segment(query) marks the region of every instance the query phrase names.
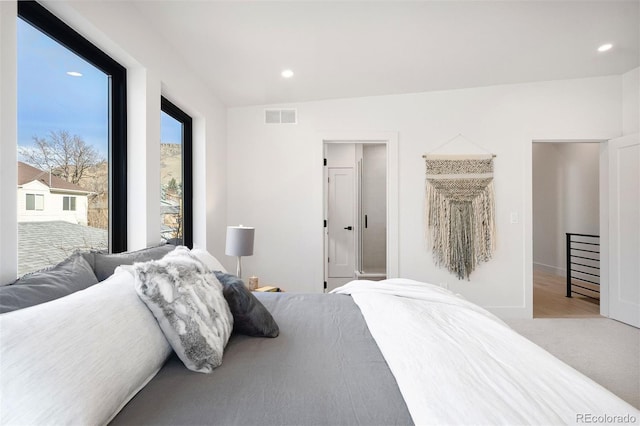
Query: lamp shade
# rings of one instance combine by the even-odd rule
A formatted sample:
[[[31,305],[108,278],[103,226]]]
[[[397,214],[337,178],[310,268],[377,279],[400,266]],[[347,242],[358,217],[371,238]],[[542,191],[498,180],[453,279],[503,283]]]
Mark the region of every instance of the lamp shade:
[[[227,229],[225,254],[231,256],[248,256],[253,255],[254,237],[255,228],[251,227],[245,227],[241,225],[239,226],[228,226]]]

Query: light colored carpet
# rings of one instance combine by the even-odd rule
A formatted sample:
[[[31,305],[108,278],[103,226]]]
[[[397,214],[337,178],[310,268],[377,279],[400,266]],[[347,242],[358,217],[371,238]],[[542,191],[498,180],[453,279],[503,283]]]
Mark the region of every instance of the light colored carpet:
[[[535,319],[509,319],[504,321],[516,331],[577,370],[581,372],[637,408],[640,408],[640,330],[622,323],[606,318],[563,318],[559,319],[537,318]]]

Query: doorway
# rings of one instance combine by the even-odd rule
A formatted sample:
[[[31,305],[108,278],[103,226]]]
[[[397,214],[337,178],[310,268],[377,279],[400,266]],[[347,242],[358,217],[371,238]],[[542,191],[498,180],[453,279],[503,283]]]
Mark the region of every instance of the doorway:
[[[325,241],[325,290],[329,291],[354,279],[381,280],[387,278],[387,145],[383,143],[367,142],[341,143],[331,143],[325,142],[323,147],[325,163],[324,195]]]
[[[600,143],[572,142],[534,142],[532,148],[533,170],[533,318],[600,317],[600,198],[599,188],[600,180]]]

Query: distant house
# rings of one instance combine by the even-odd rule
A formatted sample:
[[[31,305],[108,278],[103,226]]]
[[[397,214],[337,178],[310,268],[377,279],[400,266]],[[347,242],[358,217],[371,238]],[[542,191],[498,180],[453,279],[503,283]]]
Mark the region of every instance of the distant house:
[[[18,162],[18,213],[18,222],[30,222],[63,221],[87,226],[88,202],[88,196],[90,192],[83,188],[53,175],[48,171],[43,171],[22,162]]]
[[[182,237],[181,226],[181,220],[182,222],[180,202],[168,199],[161,200],[161,238],[165,241],[170,241],[177,238],[179,239]]]

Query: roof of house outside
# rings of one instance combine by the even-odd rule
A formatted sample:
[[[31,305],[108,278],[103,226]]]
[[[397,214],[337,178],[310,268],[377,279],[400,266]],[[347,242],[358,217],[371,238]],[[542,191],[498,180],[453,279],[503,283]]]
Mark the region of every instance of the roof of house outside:
[[[160,210],[161,215],[170,214],[179,214],[180,212],[180,206],[178,202],[170,200],[161,200],[161,203]]]
[[[76,184],[70,182],[51,174],[47,171],[43,171],[37,168],[22,162],[18,162],[18,186],[34,181],[38,181],[48,186],[52,189],[66,190],[79,191],[87,193],[91,193],[90,192]]]
[[[108,250],[108,234],[106,230],[60,221],[50,221],[46,222],[18,222],[18,275],[22,276],[26,273],[36,271],[58,263],[77,251],[86,251],[91,249],[102,250]]]

